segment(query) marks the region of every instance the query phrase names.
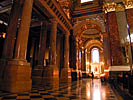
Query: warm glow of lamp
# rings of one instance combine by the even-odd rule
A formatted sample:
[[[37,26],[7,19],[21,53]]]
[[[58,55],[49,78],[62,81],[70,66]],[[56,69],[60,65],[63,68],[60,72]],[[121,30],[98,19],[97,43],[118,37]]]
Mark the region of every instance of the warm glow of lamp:
[[[1,33],[3,34],[3,38],[7,37],[6,36],[6,33]]]

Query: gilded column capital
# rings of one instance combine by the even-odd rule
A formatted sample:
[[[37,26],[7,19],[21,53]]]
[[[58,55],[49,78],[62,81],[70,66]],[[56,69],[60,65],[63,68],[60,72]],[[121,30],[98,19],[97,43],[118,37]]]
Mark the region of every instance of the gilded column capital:
[[[104,3],[103,8],[103,12],[104,10],[106,14],[107,13],[110,12],[115,11],[116,7],[117,4],[114,2],[110,3]]]
[[[117,4],[116,7],[116,12],[123,11],[126,9],[124,7],[123,4]]]
[[[130,9],[133,8],[133,0],[123,0],[123,2],[125,6],[126,9]]]

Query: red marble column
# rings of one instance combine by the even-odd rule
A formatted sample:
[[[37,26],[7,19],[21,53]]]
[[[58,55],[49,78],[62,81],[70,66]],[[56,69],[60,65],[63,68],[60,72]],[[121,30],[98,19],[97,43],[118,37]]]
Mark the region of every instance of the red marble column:
[[[109,38],[109,34],[107,33],[103,33],[103,46],[104,50],[103,48],[104,52],[103,55],[104,53],[104,64],[106,69],[108,69],[108,68],[110,64],[110,47]]]
[[[111,61],[112,63],[110,64],[115,65],[122,65],[122,54],[120,46],[120,39],[119,35],[117,22],[116,17],[116,16],[115,12],[110,12],[109,14],[108,12],[107,19],[108,26],[108,30],[110,37],[110,45],[111,57]]]
[[[132,33],[133,31],[133,8],[129,9],[126,9],[127,18],[129,27],[130,33]]]

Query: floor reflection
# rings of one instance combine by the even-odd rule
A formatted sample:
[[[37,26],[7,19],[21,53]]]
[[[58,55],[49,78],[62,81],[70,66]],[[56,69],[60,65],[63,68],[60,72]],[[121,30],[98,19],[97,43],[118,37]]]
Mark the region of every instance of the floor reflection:
[[[3,96],[0,96],[0,100],[32,100],[117,100],[116,96],[115,95],[110,87],[108,83],[101,83],[100,79],[81,79],[83,80],[73,82],[71,83],[61,83],[58,88],[54,88],[50,87],[49,86],[42,83],[41,86],[37,87],[38,86],[33,86],[33,88],[31,92],[27,92],[18,94],[10,94],[10,93],[5,95],[4,93]]]

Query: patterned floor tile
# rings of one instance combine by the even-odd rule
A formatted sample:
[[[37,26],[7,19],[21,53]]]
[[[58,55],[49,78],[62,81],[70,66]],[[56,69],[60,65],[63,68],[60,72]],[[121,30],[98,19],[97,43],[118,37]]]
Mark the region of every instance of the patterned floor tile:
[[[17,96],[16,100],[17,99],[30,99],[30,96],[20,95],[22,96]]]
[[[92,79],[84,79],[77,82],[73,82],[70,84],[69,85],[64,83],[59,85],[61,86],[57,89],[53,89],[50,87],[42,85],[39,87],[37,89],[35,85],[34,88],[32,88],[31,92],[28,92],[16,94],[11,94],[7,93],[4,96],[5,93],[0,92],[1,93],[0,100],[117,100],[117,99],[114,93],[108,83],[106,84],[101,84],[101,81],[98,79],[90,80]]]

